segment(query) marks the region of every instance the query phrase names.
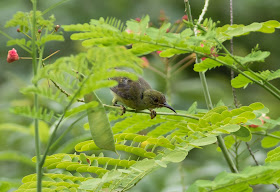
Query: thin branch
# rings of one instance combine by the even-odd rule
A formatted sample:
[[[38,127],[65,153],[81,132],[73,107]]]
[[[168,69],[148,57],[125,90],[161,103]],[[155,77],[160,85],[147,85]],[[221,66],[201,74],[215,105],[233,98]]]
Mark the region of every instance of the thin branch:
[[[248,143],[247,141],[246,144],[248,150],[256,165],[259,166],[259,164],[255,157],[254,153],[253,153],[249,144]],[[279,186],[275,184],[271,184],[277,189],[279,189]]]
[[[52,5],[42,12],[42,15],[46,14],[46,13],[60,5],[68,1],[69,0],[62,0]]]
[[[149,65],[148,68],[149,69],[153,71],[159,75],[164,78],[166,78],[166,75],[162,72],[152,66]]]
[[[237,109],[238,107],[238,102],[236,93],[236,89],[235,88],[231,86],[232,88],[232,92],[234,103],[234,105]],[[230,25],[233,25],[233,4],[232,0],[230,0]],[[230,52],[233,56],[234,51],[233,46],[233,38],[231,38],[230,41],[230,48],[231,50]],[[233,68],[232,70],[231,68],[231,80],[233,80],[235,75],[234,72]]]
[[[27,47],[26,46],[21,44],[17,42],[15,42],[16,44],[24,50],[31,54],[32,54],[32,50],[31,50]],[[9,40],[13,40],[15,38],[13,38],[4,32],[0,30],[0,34],[1,34],[8,38]]]
[[[255,157],[255,156],[252,151],[250,145],[249,146],[248,142],[245,142],[248,150],[256,165],[259,166],[259,164]]]
[[[157,115],[173,116],[177,116],[184,117],[188,118],[193,119],[199,120],[199,118],[195,116],[182,114],[169,113],[161,112],[157,112]],[[148,114],[152,113],[149,111],[139,111],[131,109],[126,109],[126,112],[139,113]],[[122,107],[109,105],[105,104],[102,105],[107,108],[111,108],[116,109],[123,110]]]
[[[181,60],[174,65],[172,67],[172,71],[176,70],[176,68],[177,68],[181,65],[187,61],[192,59],[196,57],[194,53],[191,53],[191,54]]]
[[[266,136],[271,137],[277,139],[279,139],[280,141],[280,136],[275,135],[268,133],[257,132],[257,133],[252,132],[252,134]]]
[[[173,73],[173,75],[177,74],[177,73],[182,71],[183,70],[187,67],[196,62],[194,61],[197,59],[193,58],[192,59],[188,61],[188,62],[183,65]]]
[[[205,0],[204,8],[203,8],[202,12],[199,17],[197,24],[200,24],[202,22],[203,18],[206,13],[209,3],[209,0]]]

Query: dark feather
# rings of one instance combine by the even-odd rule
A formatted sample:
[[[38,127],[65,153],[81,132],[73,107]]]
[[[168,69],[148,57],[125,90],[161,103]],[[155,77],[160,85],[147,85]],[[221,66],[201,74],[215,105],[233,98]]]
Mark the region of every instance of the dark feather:
[[[127,100],[137,100],[139,96],[142,100],[143,94],[143,92],[148,89],[151,89],[150,85],[142,78],[140,76],[137,81],[132,81],[131,79],[124,77],[114,77],[116,78],[111,78],[111,80],[116,80],[118,83],[118,85],[110,89],[120,97]]]

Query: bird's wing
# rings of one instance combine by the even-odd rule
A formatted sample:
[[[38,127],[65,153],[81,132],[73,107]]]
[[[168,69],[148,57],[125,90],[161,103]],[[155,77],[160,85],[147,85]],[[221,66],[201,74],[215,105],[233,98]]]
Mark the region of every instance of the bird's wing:
[[[127,100],[136,100],[138,96],[139,97],[142,97],[143,93],[146,89],[150,89],[150,86],[143,78],[139,77],[140,78],[136,81],[132,81],[131,79],[124,77],[114,77],[116,78],[111,78],[111,80],[116,80],[118,83],[118,85],[110,89],[113,91],[113,92],[122,98],[126,99]]]

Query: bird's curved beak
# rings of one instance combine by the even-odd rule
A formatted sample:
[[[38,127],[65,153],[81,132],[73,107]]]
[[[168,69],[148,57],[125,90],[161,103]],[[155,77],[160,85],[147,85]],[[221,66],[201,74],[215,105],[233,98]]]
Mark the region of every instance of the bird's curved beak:
[[[177,114],[177,113],[171,106],[166,103],[164,103],[163,106],[164,107],[168,108]]]

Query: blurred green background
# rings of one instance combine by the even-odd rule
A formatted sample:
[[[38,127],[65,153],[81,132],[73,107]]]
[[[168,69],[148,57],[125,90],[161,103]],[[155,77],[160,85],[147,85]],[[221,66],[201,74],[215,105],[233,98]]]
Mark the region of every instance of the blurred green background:
[[[115,17],[124,21],[149,14],[153,23],[158,23],[160,11],[164,11],[171,23],[181,18],[184,14],[184,5],[183,0],[103,0],[69,0],[69,1],[50,11],[48,15],[54,14],[59,25],[89,22],[92,18],[97,19],[101,17]],[[211,179],[218,173],[227,168],[221,154],[217,154],[213,145],[203,150],[193,150],[183,163],[170,166],[166,169],[158,170],[138,184],[132,191],[182,191],[182,181],[186,186],[190,184],[196,179]],[[12,47],[6,47],[7,38],[1,35],[0,41],[0,123],[17,123],[28,127],[32,121],[9,113],[9,107],[30,102],[30,99],[18,92],[20,88],[30,83],[32,74],[31,61],[23,60],[11,63],[6,62],[7,53]],[[263,63],[258,63],[251,67],[256,71],[268,69],[276,71],[279,67],[279,58],[280,30],[272,34],[253,33],[249,35],[234,39],[234,53],[245,57],[257,43],[261,50],[270,51],[272,55]],[[172,96],[171,100],[172,106],[176,109],[186,110],[193,102],[197,101],[199,108],[206,108],[206,106],[198,73],[192,71],[192,65],[172,79]],[[274,0],[233,0],[234,24],[249,24],[255,22],[261,22],[269,20],[280,20],[280,1]],[[221,100],[227,105],[233,105],[230,81],[230,71],[226,68],[218,68],[206,73],[209,88],[214,104]],[[243,106],[258,101],[264,103],[270,110],[269,117],[278,118],[280,114],[279,107],[279,101],[261,88],[255,85],[250,85],[245,89],[237,89],[237,98]],[[33,135],[0,130],[0,151],[9,150],[15,150],[20,151],[28,157],[32,157],[34,153]],[[16,38],[21,38],[22,34],[16,33],[16,28],[12,29],[4,28],[5,23],[18,11],[29,12],[32,6],[29,0],[2,0],[0,4],[0,30],[1,30]],[[0,161],[0,180],[13,179],[17,183],[22,176],[34,172],[34,167],[8,161]],[[77,53],[83,49],[79,43],[70,41],[68,33],[64,33],[66,41],[62,43],[48,43],[45,52],[46,56],[57,50],[61,50],[47,62],[52,63],[57,57],[66,56]],[[210,17],[215,21],[220,21],[220,26],[229,23],[229,1],[219,0],[210,1],[209,7],[205,17]],[[144,76],[151,84],[153,88],[165,92],[165,81],[159,76],[145,68]],[[204,3],[204,0],[190,0],[193,18],[198,18]],[[98,92],[104,103],[110,104],[112,98],[108,90],[102,90]],[[57,0],[50,0],[38,2],[38,10],[44,10],[49,6],[59,1]],[[160,60],[155,57],[149,56],[150,66],[164,67]],[[75,128],[75,134],[83,133],[82,123]],[[256,155],[261,163],[265,157],[260,150]],[[20,56],[28,56],[26,52],[15,46]],[[252,163],[251,158],[246,158],[242,163]],[[276,79],[273,84],[279,87],[280,81]],[[230,47],[227,41],[226,46]]]

